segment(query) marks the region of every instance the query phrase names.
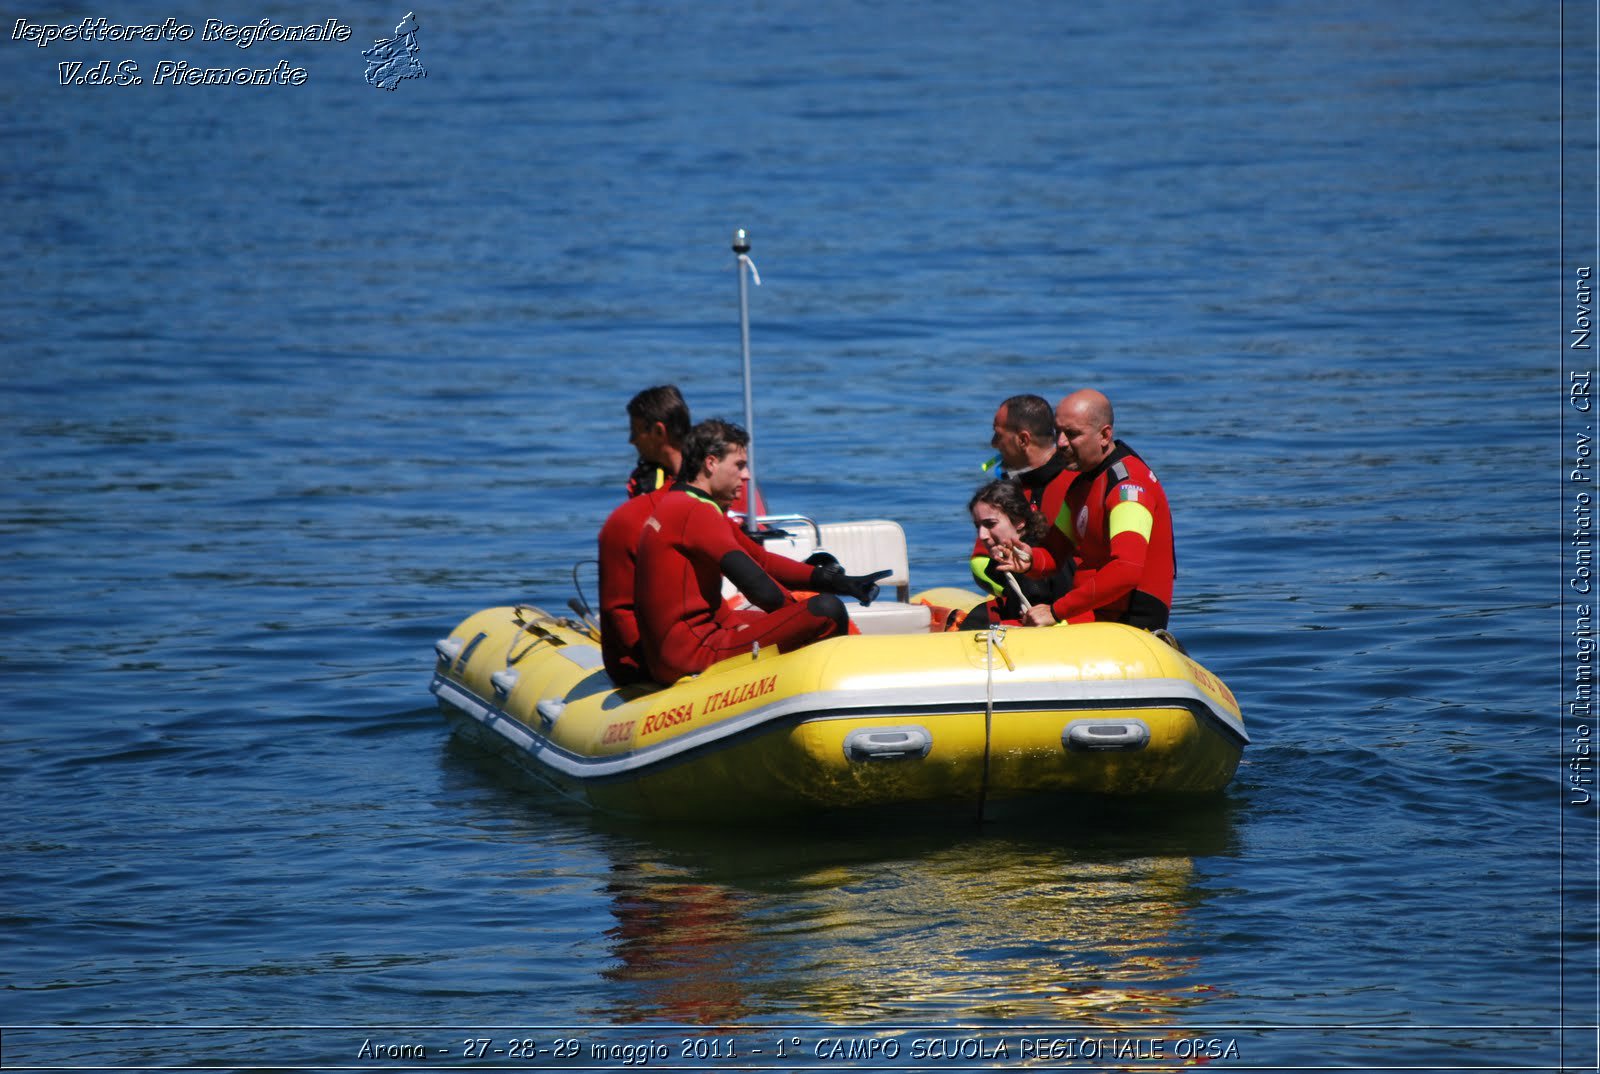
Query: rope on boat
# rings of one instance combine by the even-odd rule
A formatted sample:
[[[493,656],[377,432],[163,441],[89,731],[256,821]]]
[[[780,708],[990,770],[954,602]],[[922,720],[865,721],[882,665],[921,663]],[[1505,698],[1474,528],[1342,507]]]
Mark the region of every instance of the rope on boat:
[[[568,601],[568,606],[578,617],[578,621],[592,640],[598,643],[600,639],[600,627],[593,614],[593,609],[584,595],[580,574],[582,568],[591,564],[598,569],[599,561],[595,560],[581,560],[574,563],[572,570],[572,580],[577,597]]]
[[[506,667],[512,667],[541,644],[556,641],[545,624],[563,625],[561,620],[552,617],[531,605],[517,604],[513,612],[513,622],[518,628],[508,643],[505,660]],[[519,638],[526,632],[533,640],[519,653],[514,654]]]
[[[994,655],[997,650],[1009,669],[1014,670],[1014,664],[1004,646],[1005,627],[993,627],[980,633],[985,645],[986,690],[983,759],[977,817],[979,823],[983,820],[989,784],[991,753],[993,714]]]
[[[1032,605],[1023,592],[1014,574],[1009,571],[1004,571],[1007,583],[1018,599],[1020,603],[1021,610],[1025,613],[1031,609]]]
[[[980,824],[983,820],[988,787],[993,706],[993,648],[992,631],[985,630],[982,635],[985,642],[986,691],[983,758],[976,819]]]

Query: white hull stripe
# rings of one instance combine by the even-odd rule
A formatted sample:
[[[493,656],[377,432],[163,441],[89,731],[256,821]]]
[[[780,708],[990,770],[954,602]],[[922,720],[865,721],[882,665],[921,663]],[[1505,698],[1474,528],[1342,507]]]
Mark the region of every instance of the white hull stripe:
[[[436,673],[430,688],[440,702],[478,722],[545,766],[576,780],[601,780],[631,777],[698,751],[725,746],[752,733],[810,721],[889,716],[913,719],[920,715],[969,713],[981,717],[985,707],[984,698],[959,687],[923,689],[915,703],[892,702],[882,690],[836,690],[780,699],[641,749],[600,757],[577,754],[558,745],[501,708],[482,699],[459,684]],[[1243,746],[1250,741],[1241,723],[1230,714],[1217,712],[1196,685],[1184,679],[1051,684],[1047,693],[1040,684],[1022,684],[1014,689],[995,688],[994,711],[1077,711],[1090,708],[1177,708],[1189,711],[1209,727]]]

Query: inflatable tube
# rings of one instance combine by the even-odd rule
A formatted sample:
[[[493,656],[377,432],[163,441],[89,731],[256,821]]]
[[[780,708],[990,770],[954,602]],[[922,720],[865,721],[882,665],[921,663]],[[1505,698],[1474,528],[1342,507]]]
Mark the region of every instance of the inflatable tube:
[[[604,671],[597,642],[580,624],[522,605],[487,609],[468,618],[438,644],[431,690],[458,733],[494,750],[570,796],[600,810],[638,816],[708,820],[878,805],[1015,799],[1047,794],[1133,795],[1215,793],[1231,781],[1248,738],[1237,702],[1222,681],[1159,637],[1122,624],[1092,623],[1043,629],[863,634],[832,638],[788,653],[760,651],[725,661],[669,687],[615,686]]]

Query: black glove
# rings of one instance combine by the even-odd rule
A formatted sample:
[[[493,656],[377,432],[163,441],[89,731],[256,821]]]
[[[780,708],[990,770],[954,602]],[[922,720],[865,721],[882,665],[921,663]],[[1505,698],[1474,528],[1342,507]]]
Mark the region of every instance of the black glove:
[[[869,606],[879,594],[878,580],[892,574],[892,570],[886,569],[871,574],[854,576],[847,574],[835,563],[816,566],[811,579],[812,586],[820,591],[853,597],[864,606]]]

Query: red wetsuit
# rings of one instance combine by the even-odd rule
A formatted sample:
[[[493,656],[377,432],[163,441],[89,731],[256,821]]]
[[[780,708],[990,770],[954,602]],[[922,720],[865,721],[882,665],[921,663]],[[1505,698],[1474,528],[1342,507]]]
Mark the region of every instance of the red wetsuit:
[[[1043,464],[1015,475],[1002,474],[1002,478],[1010,478],[1020,486],[1028,503],[1048,521],[1055,520],[1067,488],[1076,473],[1066,469],[1059,451]],[[991,562],[988,551],[981,538],[976,540],[971,554],[970,565],[974,580],[982,587],[999,597],[1005,588],[1003,580],[997,582],[989,567]],[[1071,560],[1064,565],[1058,564],[1060,568],[1071,570]]]
[[[719,660],[750,651],[754,642],[786,651],[839,631],[840,623],[816,612],[816,601],[797,602],[778,587],[805,588],[812,584],[813,566],[765,551],[696,488],[675,487],[663,496],[645,525],[639,544],[635,575],[635,605],[645,663],[652,678],[666,685],[702,670]],[[748,598],[767,610],[727,611],[721,597],[722,580],[729,566],[747,568],[752,561],[764,574],[765,592],[751,592],[733,571],[733,576]]]
[[[1082,620],[1091,612],[1094,619],[1120,621],[1151,630],[1167,626],[1175,573],[1175,555],[1172,522],[1167,499],[1159,481],[1142,459],[1119,440],[1111,453],[1096,469],[1073,477],[1042,554],[1036,556],[1031,574],[1047,573],[1068,555],[1078,562],[1071,589],[1050,605],[1057,621]]]
[[[618,685],[648,679],[640,647],[640,634],[635,611],[635,566],[640,538],[646,522],[669,489],[658,488],[629,499],[614,510],[600,530],[598,539],[601,646],[605,669]]]

